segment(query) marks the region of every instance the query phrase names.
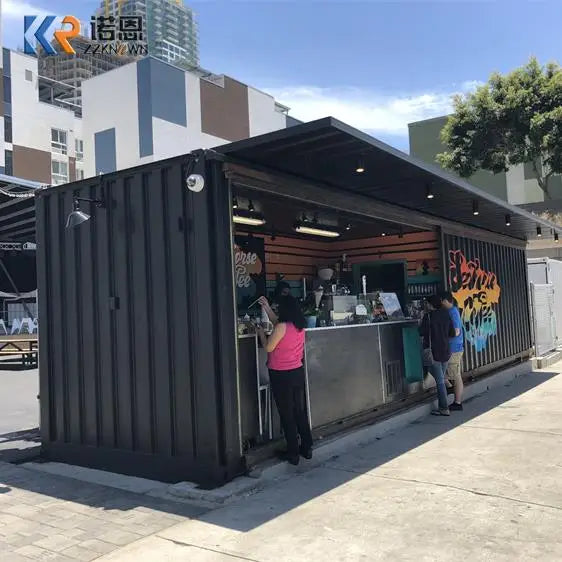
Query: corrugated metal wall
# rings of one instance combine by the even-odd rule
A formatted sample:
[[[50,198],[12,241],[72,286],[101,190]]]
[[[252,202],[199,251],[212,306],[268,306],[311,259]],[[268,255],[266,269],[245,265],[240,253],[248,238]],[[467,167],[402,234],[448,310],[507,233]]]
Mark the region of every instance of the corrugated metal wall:
[[[481,373],[511,359],[527,354],[532,346],[526,257],[523,249],[451,235],[444,233],[443,241],[444,270],[446,274],[446,283],[457,299],[462,315],[465,337],[464,370]]]
[[[185,157],[41,192],[37,202],[38,276],[41,326],[41,428],[44,453],[50,458],[167,480],[188,479],[213,483],[224,481],[240,461],[238,425],[232,414],[237,408],[231,245],[230,240],[230,196],[213,171]],[[96,199],[106,197],[105,209],[83,202],[80,209],[92,215],[89,221],[73,229],[64,229],[75,196]],[[194,167],[208,180],[202,193],[187,191],[184,180]]]

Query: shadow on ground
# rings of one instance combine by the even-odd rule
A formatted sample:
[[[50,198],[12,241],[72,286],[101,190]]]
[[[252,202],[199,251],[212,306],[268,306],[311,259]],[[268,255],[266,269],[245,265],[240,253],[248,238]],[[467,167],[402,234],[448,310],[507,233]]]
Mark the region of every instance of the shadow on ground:
[[[26,462],[39,457],[41,442],[39,428],[35,428],[7,433],[0,435],[0,462],[17,463]]]
[[[251,511],[251,517],[236,518],[236,503],[208,514],[203,518],[209,523],[243,532],[247,532],[268,522],[291,510],[344,484],[410,451],[495,408],[499,407],[555,377],[558,373],[536,372],[516,379],[504,387],[497,388],[466,402],[464,412],[454,413],[448,418],[437,418],[430,416],[379,440],[375,446],[378,454],[368,456],[356,471],[332,469],[327,477],[325,469],[321,478],[306,477],[306,466],[295,469],[295,478],[306,478],[306,485],[297,486],[301,494],[291,498],[284,492],[289,485],[286,480],[270,484],[277,491],[270,495],[281,499],[266,505],[260,505]],[[96,508],[127,510],[142,506],[184,516],[193,516],[198,510],[185,504],[155,500],[149,496],[113,490],[100,495],[100,489],[108,489],[95,484],[79,483],[75,480],[20,469],[18,476],[1,475],[2,485],[26,490],[73,502],[79,502]]]
[[[29,371],[37,369],[36,364],[35,366],[23,365],[21,358],[15,359],[17,358],[10,358],[6,359],[0,359],[0,370],[5,371]]]

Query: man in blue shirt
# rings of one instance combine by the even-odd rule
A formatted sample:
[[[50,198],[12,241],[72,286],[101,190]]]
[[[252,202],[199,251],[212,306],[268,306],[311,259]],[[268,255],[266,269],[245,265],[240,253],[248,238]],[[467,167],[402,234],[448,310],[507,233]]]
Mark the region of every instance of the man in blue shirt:
[[[455,300],[451,292],[446,291],[441,294],[442,304],[448,311],[455,330],[455,336],[449,339],[449,348],[451,355],[447,369],[447,379],[452,383],[454,391],[454,401],[450,406],[450,410],[455,411],[463,410],[462,397],[464,387],[462,376],[462,363],[464,348],[464,340],[463,336],[462,323],[459,310],[456,305]]]

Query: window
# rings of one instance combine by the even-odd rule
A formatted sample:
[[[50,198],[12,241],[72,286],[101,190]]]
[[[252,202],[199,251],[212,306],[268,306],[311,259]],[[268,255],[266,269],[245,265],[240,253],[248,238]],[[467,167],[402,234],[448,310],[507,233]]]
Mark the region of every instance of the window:
[[[76,180],[83,180],[84,178],[84,170],[82,169],[77,168],[76,171]]]
[[[4,103],[11,104],[11,78],[7,76],[3,76],[3,97]]]
[[[75,139],[75,146],[76,160],[81,161],[83,160],[83,140],[77,139]]]
[[[9,176],[13,176],[13,155],[12,151],[5,150],[5,174]]]
[[[25,77],[26,81],[28,81],[32,82],[33,78],[33,74],[31,70],[26,69],[25,72]]]
[[[4,136],[5,142],[11,143],[13,142],[12,127],[12,118],[5,115],[4,120]]]
[[[52,129],[51,146],[53,152],[65,155],[67,154],[67,135],[66,131],[56,129]]]
[[[63,184],[68,182],[68,164],[69,163],[55,160],[52,160],[52,185],[58,185]]]

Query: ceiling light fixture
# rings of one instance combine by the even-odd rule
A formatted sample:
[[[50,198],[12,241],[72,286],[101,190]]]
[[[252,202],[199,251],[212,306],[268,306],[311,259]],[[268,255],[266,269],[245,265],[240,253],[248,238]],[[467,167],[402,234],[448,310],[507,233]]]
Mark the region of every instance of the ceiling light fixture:
[[[505,222],[506,226],[511,226],[511,217],[508,213],[505,217]]]
[[[429,199],[433,199],[434,197],[433,189],[432,188],[431,184],[427,184],[426,189],[426,198]]]
[[[479,214],[479,209],[478,202],[477,200],[473,200],[473,214],[474,216],[478,216]]]
[[[306,220],[299,221],[294,224],[294,230],[299,233],[331,238],[336,238],[340,236],[340,232],[336,231],[329,226],[320,224],[317,222],[311,222]],[[304,220],[304,213],[303,218]]]
[[[542,230],[540,226],[537,226],[536,230],[537,232],[537,237],[542,237]]]
[[[365,169],[364,157],[360,157],[357,163],[356,170],[357,173],[364,173]]]
[[[250,226],[263,226],[266,222],[264,218],[259,216],[247,216],[239,214],[233,215],[233,223]]]
[[[253,203],[251,199],[249,201],[248,207],[248,211],[253,212],[255,211],[255,208]]]

